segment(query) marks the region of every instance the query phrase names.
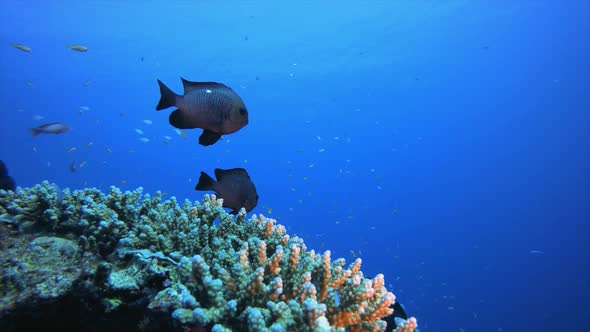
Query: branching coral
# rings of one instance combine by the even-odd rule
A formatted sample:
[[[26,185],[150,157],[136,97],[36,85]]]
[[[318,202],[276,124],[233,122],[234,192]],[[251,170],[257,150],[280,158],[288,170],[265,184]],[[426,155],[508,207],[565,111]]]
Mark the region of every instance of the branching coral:
[[[180,206],[174,197],[163,201],[164,194],[144,195],[141,189],[126,193],[112,187],[107,195],[95,189],[85,189],[72,192],[66,189],[60,192],[56,186],[46,182],[31,188],[20,188],[15,192],[0,191],[0,222],[15,227],[21,232],[51,234],[58,237],[77,237],[82,251],[93,252],[109,262],[96,263],[94,282],[105,297],[118,293],[116,301],[106,301],[114,311],[127,293],[136,296],[141,284],[150,283],[153,291],[144,291],[148,302],[147,311],[168,312],[180,326],[209,326],[215,331],[383,331],[386,323],[380,319],[391,314],[395,296],[385,288],[384,276],[380,274],[371,280],[363,276],[360,258],[348,265],[343,259],[332,260],[330,250],[319,254],[307,248],[301,238],[288,236],[285,228],[273,219],[254,215],[248,219],[243,209],[234,217],[223,211],[221,199],[206,194],[202,203],[185,202]],[[410,318],[403,331],[413,331],[416,321]],[[134,264],[123,258],[133,256]]]

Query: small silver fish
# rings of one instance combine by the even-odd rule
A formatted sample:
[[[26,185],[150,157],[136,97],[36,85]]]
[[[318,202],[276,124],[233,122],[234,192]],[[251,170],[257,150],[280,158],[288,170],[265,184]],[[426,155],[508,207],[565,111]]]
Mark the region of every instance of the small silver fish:
[[[184,88],[184,95],[177,95],[158,79],[158,83],[160,88],[161,98],[156,108],[157,111],[174,106],[178,108],[169,115],[169,123],[177,129],[191,129],[200,128],[204,130],[199,138],[199,143],[205,146],[212,145],[220,139],[222,134],[230,134],[236,132],[248,124],[248,112],[242,99],[230,88],[223,84],[214,82],[191,82],[181,78]]]
[[[67,124],[60,122],[54,122],[50,123],[47,123],[34,128],[30,128],[28,129],[32,132],[33,136],[37,136],[42,133],[47,134],[59,134],[67,132],[71,129],[70,128]]]

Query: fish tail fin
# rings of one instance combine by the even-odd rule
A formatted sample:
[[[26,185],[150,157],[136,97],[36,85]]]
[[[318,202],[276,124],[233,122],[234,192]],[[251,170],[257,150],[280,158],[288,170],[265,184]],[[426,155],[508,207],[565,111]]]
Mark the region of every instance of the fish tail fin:
[[[34,137],[37,136],[42,133],[42,130],[41,130],[37,128],[29,128],[29,129]]]
[[[176,94],[161,81],[158,79],[159,88],[160,88],[161,97],[158,104],[156,108],[156,110],[161,110],[169,107],[176,106],[177,102],[177,99],[178,95]]]
[[[213,186],[215,182],[215,180],[209,176],[209,175],[202,171],[201,172],[198,183],[195,188],[195,190],[213,190]]]

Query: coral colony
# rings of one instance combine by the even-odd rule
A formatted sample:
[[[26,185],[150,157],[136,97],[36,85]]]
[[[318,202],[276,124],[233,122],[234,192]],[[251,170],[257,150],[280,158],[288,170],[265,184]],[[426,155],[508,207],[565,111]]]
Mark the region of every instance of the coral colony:
[[[115,322],[118,310],[125,310],[127,321],[135,317],[134,328],[141,330],[151,324],[178,330],[197,331],[384,331],[386,323],[381,319],[391,314],[395,295],[386,289],[383,274],[368,279],[362,274],[360,258],[348,265],[343,258],[332,260],[330,251],[318,252],[308,249],[301,238],[288,236],[285,228],[274,220],[260,215],[252,215],[248,220],[244,208],[234,217],[222,209],[223,202],[214,195],[205,195],[202,203],[185,200],[181,205],[174,197],[164,200],[164,193],[142,194],[142,188],[124,192],[112,186],[108,194],[92,188],[72,191],[44,182],[31,188],[18,188],[16,192],[0,190],[0,253],[2,262],[0,291],[4,294],[0,303],[0,315],[15,321],[25,321],[24,309],[46,308],[48,303],[58,308],[74,301],[89,312],[104,314],[104,322]],[[416,327],[416,320],[411,318],[398,325],[397,331],[412,332]],[[76,312],[80,317],[87,313]]]

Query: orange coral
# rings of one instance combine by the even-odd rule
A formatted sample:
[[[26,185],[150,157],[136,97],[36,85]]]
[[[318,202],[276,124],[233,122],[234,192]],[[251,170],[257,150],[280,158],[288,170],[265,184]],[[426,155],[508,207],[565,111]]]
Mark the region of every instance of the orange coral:
[[[283,251],[282,247],[278,246],[275,253],[268,262],[267,267],[268,272],[269,271],[270,275],[276,275],[282,270],[279,266],[280,263],[283,255]]]
[[[293,290],[292,291],[292,296],[289,298],[297,298],[298,295],[302,293],[306,283],[309,283],[311,279],[311,273],[309,272],[305,272],[302,276],[300,282],[294,286]]]
[[[264,264],[266,261],[267,257],[266,252],[267,248],[266,243],[265,241],[261,241],[258,250],[258,256],[259,264]]]
[[[272,219],[268,219],[268,220],[265,226],[265,230],[263,234],[263,238],[265,239],[270,237],[272,235],[274,228],[275,223],[276,225],[276,220]]]
[[[282,293],[283,284],[282,279],[281,277],[276,277],[271,283],[270,287],[270,291],[268,297],[269,300],[273,301],[277,299]]]
[[[391,315],[393,313],[393,309],[390,306],[395,302],[395,297],[393,293],[389,292],[382,298],[366,317],[366,321],[373,322],[383,317]]]
[[[417,327],[417,322],[415,318],[413,317],[411,317],[407,319],[405,324],[404,325],[397,328],[397,332],[413,332]]]
[[[320,301],[324,301],[328,293],[328,287],[331,277],[331,253],[328,249],[322,257],[322,270],[323,274],[321,279],[320,290]]]
[[[249,266],[248,253],[248,249],[249,247],[248,242],[244,242],[241,249],[239,253],[239,259],[240,263],[242,266],[243,270],[248,270]]]
[[[339,278],[332,281],[331,286],[333,288],[337,288],[343,284],[350,276],[351,275],[351,271],[350,270],[346,270]]]
[[[361,258],[357,258],[352,268],[351,269],[351,275],[355,275],[360,269],[360,265],[361,267],[362,260]]]
[[[286,234],[282,237],[281,243],[282,245],[286,245],[289,242],[290,236]]]
[[[258,290],[264,279],[263,280],[264,274],[264,268],[260,267],[256,269],[255,274],[254,274],[250,283],[247,287],[247,289],[250,294],[250,295],[254,295]]]
[[[359,257],[349,269],[342,272],[342,267],[338,264],[335,269],[336,274],[330,285],[332,289],[340,289],[341,296],[345,298],[350,299],[357,304],[344,309],[338,306],[332,307],[328,307],[329,317],[332,326],[339,327],[349,327],[351,331],[361,330],[361,323],[372,323],[386,316],[390,315],[393,311],[390,307],[395,301],[395,296],[386,290],[383,274],[379,274],[372,280],[363,279],[360,269],[362,261]],[[373,328],[378,330],[378,325],[373,325]]]
[[[330,317],[331,325],[335,327],[340,327],[353,326],[361,322],[361,317],[358,311],[341,311]]]
[[[295,244],[292,244],[290,248],[290,251],[289,260],[291,268],[296,269],[298,269],[297,268],[299,264],[299,259],[300,247]]]
[[[267,301],[289,303],[292,299],[299,304],[304,316],[304,325],[312,329],[317,328],[320,321],[325,326],[344,329],[348,331],[382,331],[386,325],[381,319],[393,313],[391,307],[395,300],[393,293],[387,291],[383,274],[378,274],[372,279],[365,278],[361,270],[362,260],[358,258],[348,266],[343,258],[332,261],[329,249],[320,254],[312,250],[308,251],[303,241],[296,236],[290,237],[283,226],[277,224],[276,220],[254,215],[250,226],[255,236],[250,235],[250,240],[241,243],[241,247],[232,253],[241,268],[226,271],[222,268],[216,267],[216,273],[228,290],[239,293],[232,295],[243,301],[256,301],[257,305],[265,305]],[[414,329],[413,320],[409,320],[401,332],[410,332]]]

